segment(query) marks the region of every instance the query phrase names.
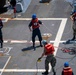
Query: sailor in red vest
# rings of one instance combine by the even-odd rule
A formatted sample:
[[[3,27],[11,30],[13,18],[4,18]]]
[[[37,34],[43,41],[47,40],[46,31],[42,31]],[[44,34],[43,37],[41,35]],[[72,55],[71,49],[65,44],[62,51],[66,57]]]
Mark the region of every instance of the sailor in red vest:
[[[76,10],[74,10],[71,15],[70,18],[71,19],[73,23],[72,27],[73,31],[73,38],[70,40],[75,40],[76,38]]]
[[[42,42],[44,46],[44,50],[40,58],[37,59],[40,60],[45,54],[47,56],[45,60],[45,69],[46,71],[41,74],[48,75],[49,71],[48,73],[49,67],[49,63],[50,63],[52,67],[53,75],[56,75],[55,69],[54,68],[56,64],[56,58],[54,56],[54,50],[55,52],[54,47],[52,44],[47,43],[46,39],[45,41],[44,39]]]
[[[34,49],[35,47],[35,39],[36,35],[37,35],[40,42],[40,46],[42,47],[42,42],[41,44],[42,38],[41,33],[39,28],[41,24],[43,24],[40,20],[39,21],[36,15],[37,14],[33,14],[32,17],[32,19],[29,25],[30,32],[31,30],[32,32],[32,39]],[[31,27],[32,27],[32,28],[31,29]]]
[[[16,7],[16,0],[10,0],[10,3],[14,9],[15,5]]]
[[[2,31],[3,25],[1,17],[0,20],[0,39],[1,47],[0,48],[3,48],[3,38]]]
[[[74,74],[71,67],[69,67],[69,63],[67,62],[65,62],[64,65],[64,67],[61,75],[74,75]]]

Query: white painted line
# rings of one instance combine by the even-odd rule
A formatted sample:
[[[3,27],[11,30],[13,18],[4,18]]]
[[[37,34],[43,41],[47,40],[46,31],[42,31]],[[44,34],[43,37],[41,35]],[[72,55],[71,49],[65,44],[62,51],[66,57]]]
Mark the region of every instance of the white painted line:
[[[62,20],[58,31],[56,37],[55,41],[54,42],[54,46],[58,47],[63,33],[67,20],[67,18],[43,18],[43,20],[47,20],[45,19],[50,20]],[[42,72],[46,70],[44,69],[37,69],[39,70],[33,69],[6,69],[2,70],[1,68],[2,73],[6,71],[7,72]],[[55,48],[55,52],[54,55],[56,55],[57,51],[58,48]],[[51,66],[50,65],[49,72],[51,70]],[[16,20],[19,20],[19,18],[17,19],[16,17]],[[21,18],[20,17],[20,19],[21,19]],[[15,19],[14,18],[14,20],[15,20]],[[28,20],[28,19],[27,18],[27,20]]]
[[[39,70],[35,69],[4,69],[3,73],[4,72],[42,72],[46,70],[43,69],[37,69]],[[0,69],[1,72],[3,70],[1,69]]]
[[[2,49],[1,47],[0,53],[3,53],[5,55],[9,55],[10,50],[14,47],[3,47]]]
[[[22,40],[23,41],[16,40],[12,40],[10,41],[11,45],[13,43],[32,43],[32,41]],[[39,43],[39,41],[34,41],[37,43]]]
[[[10,55],[6,63],[1,71],[0,75],[2,75],[2,74],[4,71],[8,63],[11,58],[11,57]]]
[[[8,18],[2,18],[2,22],[7,22],[8,20]]]
[[[64,18],[37,18],[40,20],[62,20]],[[31,20],[33,18],[13,18],[15,19],[11,19],[14,20]]]
[[[29,41],[25,40],[19,41],[20,40],[11,40],[10,43],[27,43]]]
[[[63,19],[61,23],[58,31],[56,37],[55,41],[54,46],[57,46],[58,47],[61,39],[62,37],[63,32],[67,21],[67,19]],[[55,56],[57,52],[57,48],[55,48]]]
[[[67,19],[63,19],[61,23],[58,31],[56,36],[54,44],[55,48],[55,54],[54,52],[55,57],[58,49],[57,47],[59,46],[60,41],[62,37],[63,32],[67,21]],[[49,65],[50,69],[49,67],[49,71],[51,71],[51,65]]]
[[[16,43],[32,43],[32,41],[22,40],[24,41],[15,40],[11,40],[10,42],[11,44]],[[50,43],[54,43],[56,41],[50,41]],[[58,41],[61,43],[62,43],[67,41]],[[35,41],[35,43],[39,43],[39,41]]]
[[[5,40],[2,42],[7,43],[8,43],[8,40]]]
[[[65,40],[61,41],[58,42],[61,43],[66,42],[66,40]],[[50,43],[54,43],[56,41],[50,41]]]
[[[4,18],[2,19],[13,20],[31,20],[33,18]],[[65,19],[67,18],[37,18],[40,20],[60,20]]]
[[[9,53],[13,47],[5,47],[10,49],[4,54],[9,55]]]
[[[9,57],[3,68],[3,69],[0,70],[1,71],[0,75],[2,75],[2,74],[4,71],[11,58],[11,56],[9,56]],[[8,54],[12,48],[13,47],[3,47],[7,49],[8,48],[9,48],[8,52],[4,53],[7,54]]]
[[[12,44],[16,43],[14,44],[19,43],[17,44],[21,43],[25,43],[23,44],[28,43],[32,43],[32,41],[24,40],[11,40],[10,43]],[[4,40],[4,43],[8,43],[10,41],[8,40]],[[66,40],[62,41],[58,41],[61,43],[66,42]],[[56,41],[51,41],[48,43],[54,43]],[[36,39],[35,43],[39,43],[38,39],[37,41]]]

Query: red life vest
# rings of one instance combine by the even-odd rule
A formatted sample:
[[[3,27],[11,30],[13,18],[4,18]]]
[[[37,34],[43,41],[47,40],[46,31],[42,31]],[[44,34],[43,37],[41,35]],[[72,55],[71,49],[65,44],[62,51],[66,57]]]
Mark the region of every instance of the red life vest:
[[[72,71],[73,72],[71,68],[69,67],[65,68],[63,68],[63,74],[66,75],[72,75]]]
[[[76,21],[76,13],[74,13],[73,16],[72,16],[74,21]]]
[[[55,52],[54,47],[52,44],[46,44],[44,47],[44,48],[46,51],[45,55],[54,54],[54,50]]]
[[[36,20],[32,20],[32,29],[35,29],[40,27],[40,26],[38,22],[38,18],[34,19]]]

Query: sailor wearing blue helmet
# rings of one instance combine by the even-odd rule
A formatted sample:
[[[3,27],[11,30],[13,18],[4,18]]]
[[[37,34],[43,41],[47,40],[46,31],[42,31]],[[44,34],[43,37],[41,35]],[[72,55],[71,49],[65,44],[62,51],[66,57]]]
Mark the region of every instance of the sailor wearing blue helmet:
[[[72,28],[73,30],[73,36],[71,40],[75,40],[76,38],[76,10],[74,10],[71,15],[70,18],[72,20],[73,24]]]

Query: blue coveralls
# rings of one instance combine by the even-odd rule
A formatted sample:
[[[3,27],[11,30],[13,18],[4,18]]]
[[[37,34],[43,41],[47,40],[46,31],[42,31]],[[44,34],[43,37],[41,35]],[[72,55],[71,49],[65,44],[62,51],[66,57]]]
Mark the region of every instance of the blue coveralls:
[[[32,34],[32,38],[33,46],[35,46],[35,38],[37,35],[40,42],[40,46],[41,44],[42,38],[41,33],[39,27],[35,29],[33,29]],[[39,19],[38,22],[39,24],[43,24],[42,23]],[[32,25],[32,20],[29,25],[30,28]]]

